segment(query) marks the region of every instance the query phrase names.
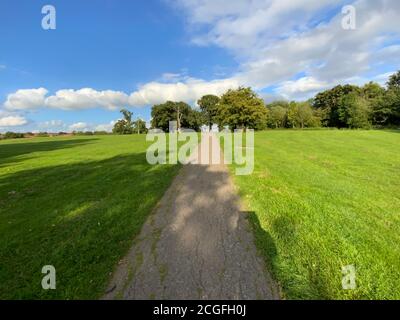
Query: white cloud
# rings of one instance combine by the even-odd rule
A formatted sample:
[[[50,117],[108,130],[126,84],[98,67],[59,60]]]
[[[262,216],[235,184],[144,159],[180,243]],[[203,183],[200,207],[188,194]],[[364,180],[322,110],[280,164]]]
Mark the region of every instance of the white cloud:
[[[68,110],[75,109],[73,110],[99,107],[111,110],[114,110],[127,104],[128,102],[128,97],[124,92],[108,90],[102,91],[97,91],[91,88],[84,88],[79,90],[67,89],[57,91],[55,95],[47,97],[45,102],[47,107]]]
[[[0,117],[0,127],[7,127],[22,126],[26,124],[27,124],[27,120],[24,117],[20,116],[3,116],[5,117]]]
[[[61,120],[51,120],[47,121],[41,122],[37,125],[40,127],[48,128],[53,127],[60,127],[65,126],[64,122]]]
[[[59,90],[53,95],[47,96],[48,90],[44,88],[39,88],[35,89],[21,89],[8,95],[6,100],[4,103],[4,107],[9,110],[29,110],[44,107],[67,110],[72,110],[92,108],[98,107],[110,110],[115,110],[118,108],[128,104],[129,96],[123,92],[110,90],[100,91],[90,88],[83,88],[78,90],[68,89]]]
[[[382,73],[381,68],[391,64],[390,69],[400,69],[399,51],[400,31],[397,24],[400,19],[400,2],[396,0],[378,0],[374,1],[362,0],[352,1],[357,13],[357,30],[343,30],[341,22],[342,18],[341,7],[350,1],[332,0],[323,1],[315,0],[255,0],[250,2],[246,0],[231,0],[227,6],[224,0],[180,0],[177,5],[186,12],[188,24],[195,27],[190,28],[193,42],[202,45],[215,45],[229,50],[240,63],[239,71],[231,77],[259,89],[275,85],[292,90],[294,84],[288,84],[298,73],[304,73],[305,77],[319,83],[336,83],[355,76],[364,76],[368,74],[370,78]]]
[[[18,90],[14,93],[9,94],[6,101],[4,104],[4,108],[11,110],[22,110],[33,109],[45,106],[44,100],[46,95],[48,91],[44,88],[40,88],[36,89],[22,89]]]
[[[220,94],[229,89],[240,85],[249,86],[261,91],[272,86],[277,87],[276,93],[291,98],[307,96],[330,85],[350,80],[373,79],[388,71],[400,69],[400,29],[398,23],[400,19],[400,1],[396,0],[324,0],[231,0],[228,5],[225,0],[179,0],[173,3],[182,10],[186,15],[193,42],[202,45],[216,45],[229,51],[239,63],[237,71],[228,77],[208,81],[192,78],[185,72],[175,73],[171,72],[162,74],[159,79],[142,85],[132,93],[111,90],[99,91],[91,88],[59,90],[49,97],[45,88],[20,90],[9,95],[4,105],[8,110],[23,110],[44,107],[68,110],[73,110],[100,107],[109,110],[115,110],[124,106],[137,107],[161,103],[167,100],[194,102],[204,94]],[[344,30],[341,23],[342,17],[341,6],[346,3],[354,5],[357,13],[357,30]],[[301,79],[294,80],[299,74],[303,75]]]
[[[62,131],[66,131],[68,127],[66,123],[65,123],[61,120],[47,120],[49,121],[45,121],[37,123],[37,128],[39,131],[56,132]]]
[[[117,122],[115,121],[111,121],[110,123],[106,124],[100,124],[96,126],[95,126],[94,130],[97,131],[104,131],[111,132],[113,128],[115,123]]]
[[[219,95],[229,89],[238,87],[241,83],[236,79],[232,78],[230,79],[226,79],[207,81],[200,79],[195,79],[191,78],[183,82],[169,83],[151,82],[141,86],[138,90],[134,92],[130,95],[129,104],[132,106],[142,106],[162,103],[168,100],[175,101],[179,101],[194,102],[202,96],[206,94],[214,94]]]
[[[72,131],[89,131],[90,125],[84,122],[78,122],[69,126],[69,129]]]
[[[45,88],[19,90],[14,93],[8,95],[7,100],[3,105],[9,110],[28,110],[43,107],[66,110],[78,110],[98,107],[110,110],[115,110],[125,106],[138,107],[156,104],[164,102],[168,100],[194,102],[202,96],[206,94],[214,94],[219,95],[229,89],[238,87],[241,84],[239,79],[232,78],[217,80],[207,81],[200,79],[188,78],[182,81],[165,83],[154,81],[141,86],[129,95],[123,92],[110,90],[100,91],[89,88],[85,88],[77,90],[69,89],[58,90],[55,95],[45,96],[48,92]],[[175,79],[175,76],[168,76],[170,80]]]
[[[328,83],[323,81],[319,81],[312,77],[303,77],[299,79],[294,81],[287,81],[282,83],[276,90],[276,92],[288,99],[295,97],[300,99],[309,97],[317,92],[329,87]]]

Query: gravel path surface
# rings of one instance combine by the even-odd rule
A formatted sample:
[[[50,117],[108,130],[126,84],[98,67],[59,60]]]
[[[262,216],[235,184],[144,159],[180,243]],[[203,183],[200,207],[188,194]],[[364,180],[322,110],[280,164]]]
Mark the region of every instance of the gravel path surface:
[[[278,290],[267,271],[261,257],[257,253],[246,215],[241,209],[240,203],[227,168],[224,164],[208,165],[190,164],[183,167],[144,226],[129,253],[120,263],[103,299],[279,299]],[[221,151],[215,137],[211,134],[207,137],[212,141],[210,149],[203,139],[194,158],[200,153],[204,164],[204,158],[210,154],[220,154],[222,159]]]

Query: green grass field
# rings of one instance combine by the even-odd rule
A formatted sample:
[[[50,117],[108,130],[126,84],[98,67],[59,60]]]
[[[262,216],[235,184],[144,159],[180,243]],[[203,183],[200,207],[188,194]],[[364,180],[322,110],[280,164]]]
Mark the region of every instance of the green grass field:
[[[249,216],[255,231],[257,245],[282,288],[284,297],[291,299],[400,299],[400,131],[341,131],[337,130],[293,131],[256,132],[255,139],[255,170],[251,176],[234,176],[240,192],[248,207],[254,213]],[[357,290],[343,290],[341,267],[347,265],[355,265]]]
[[[251,176],[233,176],[248,207],[258,246],[274,276],[280,284],[285,298],[356,299],[400,299],[400,131],[391,131],[287,130],[255,133],[255,170]],[[143,136],[102,136],[41,138],[0,141],[0,298],[26,299],[61,299],[96,298],[101,296],[112,272],[121,257],[126,253],[145,220],[178,171],[179,166],[165,165],[152,166],[146,163],[145,152],[148,145]],[[44,291],[41,287],[43,265],[55,265],[57,272],[57,290]],[[354,264],[357,274],[357,290],[343,290],[341,267]]]
[[[60,299],[97,298],[103,294],[111,272],[119,260],[127,251],[146,218],[169,185],[178,170],[178,166],[164,165],[150,166],[146,161],[145,152],[148,145],[145,141],[145,136],[109,136],[41,138],[0,141],[0,298],[25,299],[29,298]],[[41,286],[42,277],[41,270],[43,265],[54,265],[57,272],[57,290],[43,290]]]

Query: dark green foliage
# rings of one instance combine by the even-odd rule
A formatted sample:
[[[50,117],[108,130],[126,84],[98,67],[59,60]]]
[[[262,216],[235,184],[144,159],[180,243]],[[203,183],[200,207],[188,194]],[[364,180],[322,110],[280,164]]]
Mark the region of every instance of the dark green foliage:
[[[146,126],[146,122],[143,120],[139,118],[134,122],[133,128],[133,132],[139,134],[143,133],[147,133],[148,130]]]
[[[251,129],[260,130],[265,128],[267,123],[267,117],[268,113],[263,100],[258,97],[256,93],[249,88],[240,88],[236,90],[229,90],[222,96],[218,106],[218,113],[217,117],[219,126],[223,126],[227,125],[231,130],[236,129]]]
[[[5,134],[1,136],[1,139],[9,139],[24,138],[24,134],[23,133],[9,132],[11,131],[5,133]]]
[[[92,131],[73,131],[73,135],[76,136],[90,136],[94,134]],[[37,136],[49,136],[47,135],[40,135],[40,134]]]
[[[287,114],[289,107],[289,103],[285,101],[276,101],[271,103],[266,107],[269,109],[268,120],[268,126],[271,128],[283,128],[286,126],[287,118]]]
[[[187,120],[188,122],[188,128],[192,129],[196,131],[199,131],[201,126],[206,122],[205,117],[205,115],[201,111],[194,109],[192,109],[188,116]]]
[[[400,89],[400,71],[397,71],[396,73],[391,76],[390,77],[387,83],[388,89]]]
[[[120,111],[123,115],[124,119],[121,119],[116,122],[113,128],[113,133],[120,134],[131,134],[133,133],[132,112],[131,112],[126,109],[121,109],[121,111]]]
[[[291,102],[288,109],[287,118],[288,125],[293,128],[317,127],[321,126],[320,125],[320,121],[319,117],[314,114],[314,110],[309,102]]]
[[[220,100],[221,99],[217,96],[213,95],[206,95],[199,99],[197,103],[203,113],[205,122],[209,127],[210,130],[213,124],[217,122],[216,118],[218,113],[218,104]]]
[[[155,105],[153,106],[151,114],[152,118],[151,124],[152,128],[162,129],[165,132],[169,132],[169,122],[174,121],[179,122],[179,127],[182,128],[198,130],[201,124],[199,123],[200,119],[198,111],[194,110],[187,104],[183,102],[179,102],[167,101],[166,103]]]
[[[352,85],[339,85],[331,89],[317,94],[314,100],[313,105],[316,109],[321,109],[323,113],[324,117],[322,120],[323,125],[330,127],[347,127],[346,123],[341,120],[339,112],[339,105],[342,98],[346,95],[352,93],[360,93],[360,88],[356,86]]]
[[[369,101],[355,93],[351,93],[342,97],[339,103],[339,119],[344,123],[350,128],[355,129],[362,128],[367,129],[371,127],[370,117],[371,115],[371,107]]]

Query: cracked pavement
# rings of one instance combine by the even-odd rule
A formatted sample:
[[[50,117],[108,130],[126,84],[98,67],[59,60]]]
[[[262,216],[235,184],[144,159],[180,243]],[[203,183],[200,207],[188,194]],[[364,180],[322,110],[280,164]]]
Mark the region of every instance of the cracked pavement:
[[[189,164],[183,167],[143,227],[127,256],[120,262],[103,299],[275,299],[279,299],[278,289],[267,270],[263,260],[258,254],[254,244],[251,228],[241,207],[240,202],[226,165],[222,164],[209,165]],[[201,154],[201,158],[217,152],[223,157],[217,140],[213,134],[207,136],[212,142],[210,148],[202,141],[193,157]]]

